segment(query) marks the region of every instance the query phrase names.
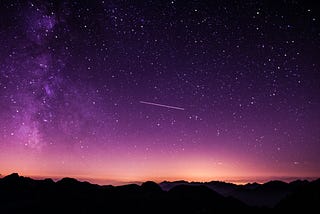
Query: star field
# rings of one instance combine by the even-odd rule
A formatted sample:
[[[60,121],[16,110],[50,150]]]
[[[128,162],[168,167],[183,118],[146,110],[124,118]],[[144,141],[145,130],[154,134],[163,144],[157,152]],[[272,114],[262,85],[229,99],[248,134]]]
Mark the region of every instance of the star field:
[[[14,171],[27,175],[42,176],[75,176],[96,179],[109,179],[124,181],[173,179],[200,180],[227,179],[242,177],[311,177],[320,176],[319,154],[320,148],[320,87],[319,56],[320,40],[319,11],[314,5],[299,1],[250,1],[246,2],[228,1],[146,1],[140,2],[118,1],[0,1],[0,173],[8,174]]]

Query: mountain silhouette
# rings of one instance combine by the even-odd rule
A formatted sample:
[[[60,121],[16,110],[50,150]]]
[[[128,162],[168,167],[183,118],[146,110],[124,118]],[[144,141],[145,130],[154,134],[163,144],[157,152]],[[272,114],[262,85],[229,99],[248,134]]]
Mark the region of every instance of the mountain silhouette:
[[[250,183],[243,185],[238,185],[219,181],[203,182],[195,182],[177,181],[171,182],[165,181],[159,184],[163,189],[167,191],[175,187],[180,185],[197,186],[205,186],[218,193],[226,197],[232,197],[252,207],[261,207],[272,208],[278,203],[296,190],[308,184],[309,182],[305,180],[305,181],[298,180],[290,183],[286,183],[281,181],[270,181],[266,183],[262,184],[254,183]]]
[[[316,211],[316,210],[320,211],[320,179],[318,179],[308,184],[304,181],[299,181],[292,183],[295,185],[299,184],[298,185],[295,192],[294,193],[289,195],[278,203],[276,206],[277,209],[282,210],[303,211],[305,211],[307,207],[310,210]]]
[[[304,181],[298,181],[287,183],[276,181],[272,181],[265,184],[256,184],[238,185],[216,181],[203,183],[182,181],[157,183],[150,181],[145,182],[140,185],[135,184],[131,184],[120,186],[115,186],[107,185],[103,186],[79,181],[73,178],[64,178],[56,182],[51,179],[36,180],[13,173],[0,179],[0,201],[1,213],[191,213],[224,213],[230,211],[234,211],[238,212],[243,211],[251,213],[260,212],[267,212],[275,210],[288,211],[296,208],[302,210],[308,207],[319,208],[320,201],[319,197],[320,193],[320,179],[312,182]],[[267,199],[270,206],[265,206],[265,203],[259,203]]]

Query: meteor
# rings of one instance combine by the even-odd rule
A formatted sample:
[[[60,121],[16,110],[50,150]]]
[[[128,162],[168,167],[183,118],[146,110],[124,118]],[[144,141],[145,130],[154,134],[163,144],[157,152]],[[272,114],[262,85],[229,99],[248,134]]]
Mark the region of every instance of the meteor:
[[[180,110],[185,110],[184,108],[173,106],[160,104],[151,102],[139,101],[141,104],[145,104],[150,105],[162,107],[173,109]]]

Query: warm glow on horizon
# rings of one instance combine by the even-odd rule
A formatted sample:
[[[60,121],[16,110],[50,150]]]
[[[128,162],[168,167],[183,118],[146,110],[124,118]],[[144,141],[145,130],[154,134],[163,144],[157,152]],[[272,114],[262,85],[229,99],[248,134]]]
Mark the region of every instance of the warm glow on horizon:
[[[157,182],[182,180],[199,182],[218,181],[222,181],[240,184],[252,182],[266,182],[270,180],[276,180],[291,181],[295,179],[311,179],[308,173],[299,175],[292,173],[267,172],[263,170],[260,172],[253,168],[239,162],[236,164],[230,160],[229,162],[220,160],[216,162],[202,156],[198,157],[187,156],[189,160],[185,160],[186,156],[176,157],[160,162],[152,160],[139,162],[135,159],[130,161],[114,162],[108,166],[107,164],[102,164],[100,161],[91,163],[86,162],[78,165],[74,165],[80,160],[73,160],[69,157],[71,162],[63,164],[63,167],[58,163],[54,169],[53,160],[46,162],[37,162],[37,157],[31,156],[14,161],[13,160],[19,157],[12,154],[8,154],[0,157],[2,177],[3,176],[16,172],[23,176],[29,176],[33,178],[50,178],[58,180],[64,177],[72,177],[81,180],[104,185],[108,184],[119,185],[130,183],[139,183],[150,180]],[[82,168],[85,164],[88,168]],[[3,161],[8,160],[8,162]]]

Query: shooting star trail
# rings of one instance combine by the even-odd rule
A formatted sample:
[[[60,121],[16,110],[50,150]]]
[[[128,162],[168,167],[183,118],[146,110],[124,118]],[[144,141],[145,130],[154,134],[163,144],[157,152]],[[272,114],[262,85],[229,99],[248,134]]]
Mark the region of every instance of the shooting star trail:
[[[150,105],[162,107],[173,109],[180,110],[186,110],[184,108],[173,106],[166,105],[155,103],[142,101],[138,101],[142,104],[145,104]]]

